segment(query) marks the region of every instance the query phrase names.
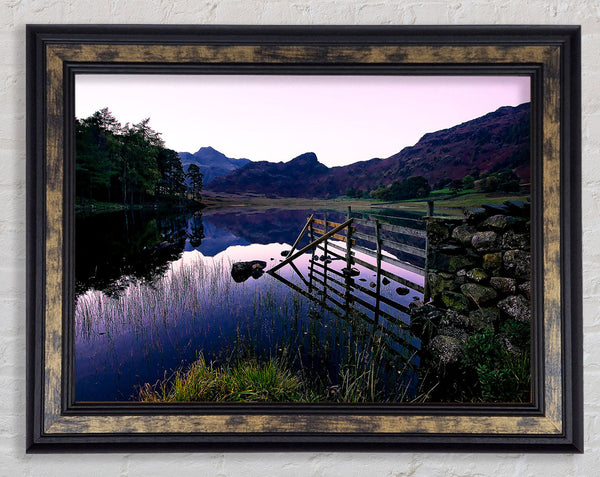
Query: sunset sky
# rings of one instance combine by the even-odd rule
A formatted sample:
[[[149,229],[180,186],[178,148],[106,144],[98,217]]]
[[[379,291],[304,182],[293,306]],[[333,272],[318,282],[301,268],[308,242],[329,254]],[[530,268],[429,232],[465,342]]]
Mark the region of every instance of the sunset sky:
[[[330,167],[378,157],[385,158],[415,144],[425,133],[447,128],[480,116],[506,105],[516,106],[530,100],[530,77],[438,76],[344,76],[150,75],[77,75],[76,80],[76,117],[84,118],[107,106],[121,123],[135,123],[149,116],[151,128],[161,133],[166,146],[179,152],[194,152],[204,146],[211,146],[230,157],[277,162],[289,160],[305,152],[314,152],[322,163]]]

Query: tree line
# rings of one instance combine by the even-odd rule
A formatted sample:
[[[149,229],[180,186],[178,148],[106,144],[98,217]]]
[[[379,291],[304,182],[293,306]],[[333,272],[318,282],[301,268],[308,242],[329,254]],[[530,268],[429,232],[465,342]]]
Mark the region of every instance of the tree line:
[[[189,198],[199,200],[202,187],[202,175],[197,167],[190,166],[186,175],[177,152],[166,147],[160,135],[149,126],[149,118],[132,125],[122,125],[106,107],[85,119],[75,119],[76,171],[76,193],[78,201],[101,201],[117,203],[130,206],[149,203],[183,203]]]

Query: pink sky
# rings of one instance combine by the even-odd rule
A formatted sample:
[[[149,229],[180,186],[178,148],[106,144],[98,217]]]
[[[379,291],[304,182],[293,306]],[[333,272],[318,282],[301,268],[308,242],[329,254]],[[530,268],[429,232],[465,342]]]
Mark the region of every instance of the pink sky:
[[[150,116],[150,126],[162,134],[166,146],[179,152],[194,152],[204,146],[211,146],[230,157],[278,162],[287,161],[305,152],[315,152],[321,162],[331,167],[379,157],[384,158],[414,144],[426,133],[447,128],[480,116],[506,105],[514,106],[530,101],[530,77],[440,76],[344,76],[150,75],[78,75],[76,79],[76,117],[84,118],[107,106],[119,121],[134,123]]]

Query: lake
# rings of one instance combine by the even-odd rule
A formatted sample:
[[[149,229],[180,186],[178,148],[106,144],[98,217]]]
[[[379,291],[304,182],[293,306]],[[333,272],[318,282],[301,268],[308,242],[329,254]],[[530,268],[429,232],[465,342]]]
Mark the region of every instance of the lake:
[[[310,383],[336,392],[344,370],[370,366],[376,378],[369,395],[376,401],[410,400],[417,393],[418,341],[406,332],[408,306],[423,297],[422,293],[405,285],[410,281],[423,286],[423,276],[387,263],[388,271],[403,278],[403,283],[385,279],[376,298],[376,273],[367,266],[354,264],[354,277],[344,277],[346,262],[333,251],[347,248],[345,243],[332,238],[330,252],[309,250],[271,275],[270,270],[284,259],[310,215],[340,224],[347,217],[342,211],[324,210],[233,207],[172,214],[159,210],[137,210],[81,215],[76,217],[76,288],[74,384],[76,402],[137,400],[140,386],[170,377],[178,369],[184,368],[201,356],[216,366],[245,359],[263,361],[276,358]],[[424,225],[416,216],[398,212],[371,210],[357,212],[353,216],[422,229]],[[242,281],[232,276],[233,263],[265,261],[264,273],[259,269]],[[376,261],[372,254],[355,251],[355,257],[374,267]],[[422,268],[418,258],[384,252]],[[296,247],[296,251],[310,243],[307,233]],[[358,238],[356,244],[368,249],[369,245]]]

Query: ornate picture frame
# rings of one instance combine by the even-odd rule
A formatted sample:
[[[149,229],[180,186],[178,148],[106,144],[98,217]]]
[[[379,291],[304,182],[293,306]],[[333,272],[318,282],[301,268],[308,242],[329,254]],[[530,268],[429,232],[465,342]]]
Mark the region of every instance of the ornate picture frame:
[[[33,25],[27,26],[27,287],[28,293],[27,340],[27,452],[241,449],[302,450],[310,449],[583,452],[582,385],[580,141],[580,28],[575,26],[313,27],[251,26]],[[75,403],[72,392],[74,268],[74,152],[73,123],[75,75],[92,72],[100,74],[213,74],[522,75],[531,77],[531,110],[532,390],[531,403],[521,404],[227,404]]]

